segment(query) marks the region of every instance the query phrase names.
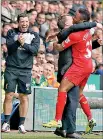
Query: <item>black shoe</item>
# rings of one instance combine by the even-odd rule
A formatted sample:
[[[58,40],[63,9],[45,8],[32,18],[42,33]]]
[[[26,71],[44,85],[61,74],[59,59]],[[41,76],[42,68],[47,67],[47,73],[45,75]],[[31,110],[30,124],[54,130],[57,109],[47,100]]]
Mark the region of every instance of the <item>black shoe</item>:
[[[56,131],[55,129],[54,134],[58,135],[59,136],[66,137],[66,133],[67,135],[66,130],[64,130],[61,128],[56,128]]]
[[[67,133],[66,137],[69,138],[82,139],[84,138],[79,134],[75,133],[73,133],[71,134]]]

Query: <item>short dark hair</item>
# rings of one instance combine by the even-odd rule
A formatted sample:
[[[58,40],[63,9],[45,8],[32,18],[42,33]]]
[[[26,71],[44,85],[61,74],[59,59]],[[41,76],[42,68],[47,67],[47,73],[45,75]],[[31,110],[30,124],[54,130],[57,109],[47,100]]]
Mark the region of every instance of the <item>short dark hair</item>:
[[[90,12],[85,8],[80,7],[78,10],[78,11],[81,15],[81,20],[88,21],[90,20]]]
[[[27,15],[28,13],[32,13],[34,11],[38,12],[34,9],[29,9],[31,10],[27,11]]]
[[[17,18],[17,22],[19,22],[20,18],[23,17],[27,17],[29,16],[25,13],[20,13],[22,14],[19,14]]]

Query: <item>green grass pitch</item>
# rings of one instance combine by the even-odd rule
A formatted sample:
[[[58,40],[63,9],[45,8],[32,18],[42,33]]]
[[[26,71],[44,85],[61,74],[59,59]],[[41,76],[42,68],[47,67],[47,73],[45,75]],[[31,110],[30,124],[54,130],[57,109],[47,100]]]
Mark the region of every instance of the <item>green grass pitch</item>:
[[[25,134],[21,134],[17,132],[19,131],[13,131],[9,133],[1,133],[1,135],[2,139],[64,139],[62,137],[54,135],[53,132],[29,132]],[[84,135],[82,135],[84,139],[103,139],[103,134],[102,133],[98,133],[96,134],[95,132],[94,134]]]

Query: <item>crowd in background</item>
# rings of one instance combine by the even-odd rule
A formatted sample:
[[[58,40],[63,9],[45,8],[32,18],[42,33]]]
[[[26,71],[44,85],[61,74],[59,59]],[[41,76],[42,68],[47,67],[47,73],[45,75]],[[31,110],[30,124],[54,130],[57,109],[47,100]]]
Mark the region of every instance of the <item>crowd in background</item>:
[[[47,37],[49,33],[52,33],[59,30],[58,26],[58,22],[59,16],[67,14],[72,7],[72,6],[79,5],[85,5],[90,12],[91,14],[91,21],[94,21],[102,23],[102,5],[103,7],[102,2],[101,0],[76,0],[58,1],[60,0],[54,1],[14,1],[2,0],[1,5],[1,21],[2,25],[1,30],[2,35],[1,36],[1,48],[2,66],[1,64],[2,70],[2,76],[5,69],[5,60],[8,54],[7,49],[6,42],[6,38],[8,30],[14,28],[18,28],[17,17],[20,13],[27,13],[29,18],[30,24],[30,28],[34,31],[39,33],[40,39],[40,47],[37,56],[34,58],[32,72],[32,86],[50,87],[54,87],[58,88],[59,84],[56,77],[56,73],[58,70],[58,56],[59,52],[53,50],[53,42],[54,40],[55,42],[57,38],[53,39],[53,41],[48,41]],[[93,60],[94,70],[93,74],[102,74],[103,76],[103,54],[102,47],[97,48],[92,51],[92,56]],[[101,30],[96,30],[93,36],[93,40],[98,39],[98,37],[102,35],[103,33]],[[65,26],[69,27],[68,26],[68,18],[66,22],[65,21]]]

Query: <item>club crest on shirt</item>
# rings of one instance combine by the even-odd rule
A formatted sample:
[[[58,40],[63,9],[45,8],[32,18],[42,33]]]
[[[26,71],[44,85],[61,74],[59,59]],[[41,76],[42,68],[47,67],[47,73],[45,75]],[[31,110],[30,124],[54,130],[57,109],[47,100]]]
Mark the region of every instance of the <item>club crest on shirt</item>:
[[[26,90],[29,90],[30,88],[30,84],[27,83],[26,86]]]

